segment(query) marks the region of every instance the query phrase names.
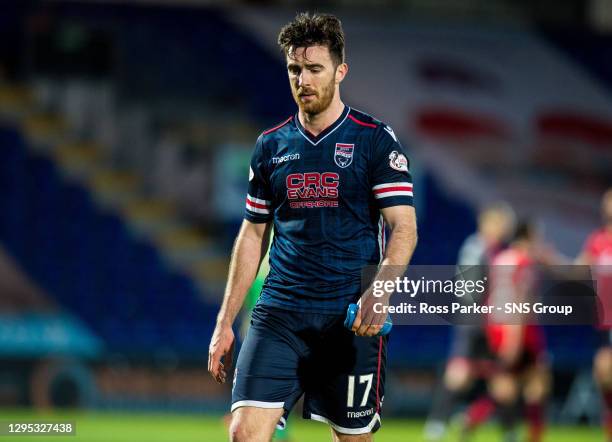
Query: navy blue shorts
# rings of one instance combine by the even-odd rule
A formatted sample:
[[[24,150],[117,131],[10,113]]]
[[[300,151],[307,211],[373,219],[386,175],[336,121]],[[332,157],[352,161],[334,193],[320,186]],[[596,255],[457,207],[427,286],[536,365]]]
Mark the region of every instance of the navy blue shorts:
[[[283,408],[285,412],[279,426],[284,426],[289,413],[300,397],[304,395],[303,417],[328,423],[341,434],[360,434],[377,431],[381,424],[381,409],[384,397],[387,337],[359,337],[343,326],[344,317],[336,315],[304,313],[291,311],[258,304],[252,312],[251,325],[239,354],[234,375],[231,412],[240,407],[249,406],[265,408]]]

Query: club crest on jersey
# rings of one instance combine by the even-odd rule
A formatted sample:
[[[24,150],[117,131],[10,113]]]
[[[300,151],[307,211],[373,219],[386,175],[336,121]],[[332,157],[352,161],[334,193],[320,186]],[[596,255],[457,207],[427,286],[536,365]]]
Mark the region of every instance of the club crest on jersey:
[[[390,161],[389,163],[390,167],[396,170],[404,172],[408,172],[408,161],[404,154],[400,153],[397,151],[392,151],[389,156]]]
[[[354,144],[336,143],[335,148],[334,160],[336,165],[341,168],[346,168],[352,163],[353,157],[354,148]]]

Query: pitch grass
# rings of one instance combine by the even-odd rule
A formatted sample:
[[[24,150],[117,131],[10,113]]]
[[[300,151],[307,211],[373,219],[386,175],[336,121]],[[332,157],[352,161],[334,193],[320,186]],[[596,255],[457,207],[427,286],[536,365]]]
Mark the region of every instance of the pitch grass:
[[[77,436],[0,436],[0,442],[48,442],[223,442],[227,441],[226,429],[220,417],[210,416],[165,414],[157,413],[65,412],[36,414],[28,410],[0,409],[0,421],[4,423],[13,420],[30,421],[36,419],[48,421],[53,420],[76,421]],[[375,442],[422,442],[422,421],[415,420],[385,419],[383,427],[375,436]],[[289,420],[291,442],[321,442],[330,441],[329,428],[323,423],[306,421],[296,416]],[[563,427],[557,426],[549,429],[544,442],[604,442],[600,429],[588,427]],[[472,442],[492,442],[501,440],[498,430],[494,425],[488,425],[479,430]],[[453,435],[444,442],[456,441],[457,437]]]

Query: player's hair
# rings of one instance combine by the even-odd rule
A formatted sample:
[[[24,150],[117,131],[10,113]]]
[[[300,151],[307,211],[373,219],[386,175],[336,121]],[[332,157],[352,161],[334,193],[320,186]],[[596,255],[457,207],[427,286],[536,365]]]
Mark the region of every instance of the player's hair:
[[[478,223],[481,224],[485,222],[489,218],[492,216],[499,217],[503,217],[509,224],[510,229],[514,229],[516,225],[516,215],[511,205],[504,201],[495,201],[490,203],[485,206],[481,207],[478,213]]]
[[[512,238],[512,242],[523,240],[528,240],[532,239],[535,233],[536,227],[533,221],[524,219],[525,220],[520,220],[517,224]]]
[[[293,49],[300,47],[309,47],[319,45],[327,47],[335,67],[344,62],[344,51],[345,41],[344,32],[340,21],[336,16],[329,14],[311,14],[306,12],[297,14],[294,20],[283,27],[278,36],[278,44],[286,56]]]

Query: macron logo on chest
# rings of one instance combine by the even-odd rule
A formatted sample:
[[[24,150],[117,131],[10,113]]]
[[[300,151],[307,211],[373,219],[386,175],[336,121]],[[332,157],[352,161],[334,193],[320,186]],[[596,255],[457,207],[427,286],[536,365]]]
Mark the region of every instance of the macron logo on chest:
[[[280,164],[289,161],[298,160],[300,159],[300,155],[299,153],[295,153],[293,154],[289,154],[279,157],[272,157],[272,163],[275,164]]]

